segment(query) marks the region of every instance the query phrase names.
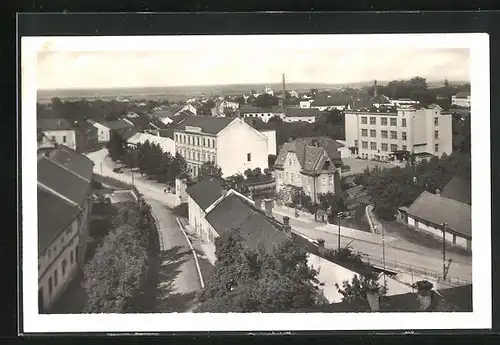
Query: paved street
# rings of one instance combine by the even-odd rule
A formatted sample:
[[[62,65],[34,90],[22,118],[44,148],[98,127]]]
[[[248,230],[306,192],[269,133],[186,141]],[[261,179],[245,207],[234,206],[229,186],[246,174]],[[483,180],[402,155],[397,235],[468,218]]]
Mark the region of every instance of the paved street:
[[[163,193],[163,185],[143,178],[138,174],[134,174],[134,184],[150,205],[159,222],[160,238],[162,245],[161,258],[162,264],[161,268],[157,312],[181,312],[190,311],[194,308],[198,293],[202,289],[192,253],[187,241],[177,223],[174,216],[169,208],[175,206],[175,195]],[[107,149],[89,153],[88,157],[94,161],[94,172],[111,177],[126,183],[131,183],[131,173],[127,171],[119,174],[113,172],[114,164],[107,156]]]

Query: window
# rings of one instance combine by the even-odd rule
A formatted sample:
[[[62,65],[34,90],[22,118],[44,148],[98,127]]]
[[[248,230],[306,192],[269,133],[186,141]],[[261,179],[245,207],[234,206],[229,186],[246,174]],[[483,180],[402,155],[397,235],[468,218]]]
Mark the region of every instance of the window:
[[[376,137],[376,130],[370,130],[370,137]]]
[[[370,149],[373,150],[377,150],[377,143],[375,142],[370,142]]]
[[[362,132],[361,135],[366,137],[367,135],[368,137],[368,130],[366,129],[362,129],[361,132]]]
[[[439,125],[439,118],[438,117],[434,117],[434,125],[437,126]]]
[[[206,155],[204,152],[202,156],[204,163],[206,160]]]
[[[54,136],[52,136],[52,140],[55,141],[56,139],[56,137]]]
[[[362,117],[361,118],[361,123],[363,124],[367,124],[367,118],[368,117],[364,116]]]
[[[393,126],[397,126],[397,118],[391,118],[390,121],[390,125]]]
[[[439,151],[439,144],[435,144],[434,147],[434,151],[437,152]]]
[[[289,179],[289,174],[287,171],[285,174],[285,181],[288,181]]]
[[[197,137],[197,145],[200,146],[200,139],[201,138]]]
[[[290,174],[291,180],[291,182],[294,183],[295,181],[295,174],[293,173]]]
[[[368,142],[364,141],[362,141],[362,147],[363,149],[367,149],[368,147]]]
[[[386,130],[382,130],[381,133],[382,138],[388,138],[388,131]]]
[[[55,269],[54,274],[54,285],[57,286],[58,284],[58,273],[57,269]]]
[[[74,260],[74,254],[72,250],[70,253],[70,263],[73,264]]]
[[[396,144],[391,144],[391,151],[393,152],[398,150],[398,145]]]
[[[439,131],[435,130],[437,131],[434,131],[434,139],[438,139],[439,137]]]
[[[406,145],[402,145],[402,149],[403,151],[407,151],[407,146]]]
[[[391,131],[391,139],[397,139],[397,131]]]
[[[207,139],[203,138],[203,145],[205,148],[206,144],[206,140]]]
[[[407,133],[406,132],[402,132],[402,140],[407,140]]]
[[[251,160],[251,153],[247,153],[247,161],[250,162]]]
[[[358,140],[354,140],[354,146],[357,147],[358,147]]]
[[[386,126],[387,126],[387,117],[382,117],[381,120],[381,125]]]
[[[385,152],[389,151],[388,150],[388,144],[386,143],[382,143],[381,146],[381,150]]]
[[[53,288],[52,277],[49,277],[49,282],[48,280],[49,288],[49,295],[53,294],[52,293]]]
[[[406,119],[402,119],[402,127],[406,127]]]
[[[62,262],[61,267],[62,265],[62,275],[64,278],[66,271],[67,261],[65,258]]]
[[[375,125],[376,123],[376,117],[370,117],[370,123],[371,125]]]
[[[65,136],[63,136],[63,143],[66,143],[67,141],[67,137]]]
[[[200,158],[200,153],[198,150],[197,155],[197,159],[199,162]]]

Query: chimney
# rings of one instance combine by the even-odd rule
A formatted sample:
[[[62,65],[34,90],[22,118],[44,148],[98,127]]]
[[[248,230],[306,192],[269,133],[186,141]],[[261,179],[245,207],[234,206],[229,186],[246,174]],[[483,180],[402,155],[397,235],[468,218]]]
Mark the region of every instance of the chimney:
[[[283,219],[283,232],[288,236],[292,235],[291,234],[291,227],[289,222],[290,218],[288,216],[284,216]]]
[[[417,291],[417,299],[419,300],[420,304],[420,310],[424,311],[429,309],[431,305],[432,301],[432,292],[433,284],[426,280],[416,281]]]
[[[367,290],[366,295],[368,303],[372,312],[378,312],[380,308],[380,300],[379,287],[372,281],[370,281],[367,285]]]
[[[318,251],[320,256],[323,256],[325,253],[325,248],[324,243],[325,245],[325,240],[323,239],[319,239],[317,240],[318,246]]]
[[[262,208],[262,201],[261,197],[257,195],[253,197],[255,203],[255,207],[259,210],[263,209]]]
[[[273,217],[273,200],[271,199],[266,199],[264,200],[265,208],[265,213],[267,217]]]
[[[377,97],[377,80],[374,80],[374,97]]]
[[[440,195],[440,189],[436,189],[435,194],[435,195],[439,197]]]

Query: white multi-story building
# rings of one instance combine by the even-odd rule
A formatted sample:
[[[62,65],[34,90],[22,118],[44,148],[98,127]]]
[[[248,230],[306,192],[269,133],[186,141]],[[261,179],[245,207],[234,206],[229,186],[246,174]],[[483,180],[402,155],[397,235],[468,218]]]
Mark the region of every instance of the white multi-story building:
[[[457,106],[470,108],[471,106],[471,99],[470,92],[460,92],[455,95],[452,96],[452,105],[456,105]]]
[[[311,198],[312,202],[318,202],[318,195],[330,192],[335,193],[340,192],[341,182],[341,169],[342,161],[338,149],[342,146],[331,138],[321,137],[316,138],[301,138],[284,144],[276,160],[275,165],[276,190],[278,195],[286,194],[288,186],[302,188],[305,194]],[[288,200],[290,196],[288,195],[283,199]]]
[[[173,130],[176,151],[186,158],[192,177],[196,177],[202,164],[209,161],[215,162],[222,170],[223,176],[230,176],[237,173],[242,173],[246,170],[258,168],[265,169],[268,165],[268,137],[256,130],[239,118],[200,116],[189,116]]]
[[[38,156],[37,168],[38,172],[38,277],[39,288],[38,297],[39,313],[48,312],[73,278],[78,270],[79,265],[83,263],[88,237],[88,220],[91,213],[92,200],[90,196],[93,170],[93,162],[86,157],[61,146]]]
[[[283,108],[277,106],[270,108],[264,108],[248,106],[241,106],[239,112],[241,117],[250,118],[258,118],[267,123],[270,119],[276,116],[283,119],[285,115]]]
[[[451,154],[452,150],[452,118],[450,113],[444,112],[437,104],[427,108],[401,108],[394,112],[372,111],[360,111],[352,110],[346,111],[345,116],[346,146],[353,148],[355,154],[363,158],[388,160],[394,151],[408,151],[420,155],[431,155],[440,156],[444,153]]]
[[[43,133],[50,140],[58,144],[66,146],[76,151],[76,134],[75,130],[72,126],[67,120],[63,119],[56,119],[37,119],[37,127],[38,131]]]

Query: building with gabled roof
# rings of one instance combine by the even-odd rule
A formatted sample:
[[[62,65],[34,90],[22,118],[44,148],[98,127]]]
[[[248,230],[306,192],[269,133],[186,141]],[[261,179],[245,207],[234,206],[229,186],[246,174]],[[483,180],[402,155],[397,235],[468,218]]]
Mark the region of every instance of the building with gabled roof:
[[[120,133],[125,132],[131,128],[136,128],[132,122],[121,119],[114,121],[108,121],[86,120],[92,125],[97,128],[98,132],[98,143],[104,143],[109,142],[110,138],[112,132]]]
[[[42,119],[37,119],[37,130],[42,133],[49,138],[49,140],[55,143],[69,147],[74,150],[76,150],[76,134],[75,130],[72,125],[68,120],[61,118],[44,118]]]
[[[262,169],[267,168],[268,146],[268,140],[267,136],[248,125],[242,119],[229,117],[193,116],[188,116],[174,127],[174,138],[176,151],[185,157],[193,177],[197,177],[201,166],[204,162],[214,161],[221,169],[224,176],[242,173],[248,169],[254,169],[258,167]]]
[[[270,108],[264,108],[245,105],[240,107],[239,115],[244,118],[257,118],[267,123],[271,118],[276,117],[283,119],[285,115],[285,112],[283,108],[278,106],[274,106]]]
[[[461,202],[441,196],[439,190],[435,195],[424,190],[409,208],[403,207],[399,208],[403,219],[409,226],[421,231],[428,233],[440,239],[444,238],[449,243],[470,251],[472,236],[471,206]]]
[[[310,138],[300,138],[284,144],[281,149],[276,160],[274,167],[276,171],[276,186],[277,194],[283,197],[287,190],[291,187],[301,188],[307,196],[309,196],[313,202],[318,202],[318,198],[319,194],[328,193],[340,193],[341,173],[340,169],[342,164],[341,156],[338,150],[342,145],[330,138],[324,137]],[[289,195],[283,201],[287,202],[292,196]]]
[[[283,122],[300,122],[315,123],[316,119],[321,113],[318,109],[309,108],[291,107],[286,107],[284,110],[285,116],[282,118]]]
[[[93,167],[93,162],[89,159],[66,147],[60,146],[38,155],[37,167],[38,179],[37,185],[38,191],[37,197],[38,229],[38,280],[39,284],[38,301],[40,313],[48,312],[56,300],[63,292],[78,270],[79,265],[83,263],[88,237],[88,221],[91,211],[92,202],[91,195],[91,183]]]
[[[471,96],[470,92],[466,91],[462,91],[452,96],[452,105],[457,105],[455,106],[470,108],[471,106]]]

